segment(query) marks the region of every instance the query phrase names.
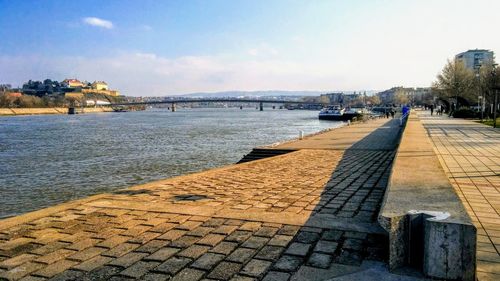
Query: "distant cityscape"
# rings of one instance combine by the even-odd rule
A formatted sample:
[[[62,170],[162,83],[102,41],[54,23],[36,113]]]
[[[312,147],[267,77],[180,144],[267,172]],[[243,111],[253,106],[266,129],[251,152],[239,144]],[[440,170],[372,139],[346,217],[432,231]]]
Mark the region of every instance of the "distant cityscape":
[[[7,84],[0,84],[0,107],[42,107],[75,105],[80,106],[105,106],[117,101],[124,102],[149,102],[199,98],[226,98],[263,99],[281,101],[300,101],[315,104],[339,104],[345,106],[359,107],[366,106],[370,107],[378,105],[391,106],[406,104],[417,105],[417,106],[435,104],[438,97],[448,107],[452,103],[459,104],[457,99],[462,98],[462,105],[469,105],[474,103],[474,96],[477,100],[477,89],[446,89],[447,85],[440,83],[441,74],[431,87],[411,87],[397,86],[381,91],[335,91],[331,92],[309,91],[232,91],[209,93],[196,93],[172,96],[148,97],[121,96],[119,91],[110,89],[106,81],[96,81],[92,82],[82,81],[76,78],[69,78],[60,82],[55,80],[47,79],[40,81],[29,80],[19,88],[15,88]],[[485,69],[488,66],[494,66],[494,52],[484,49],[473,49],[458,54],[448,64],[459,65],[464,69],[459,77],[460,80],[468,79],[473,82],[472,76],[480,78],[481,68]],[[238,106],[242,104],[219,102],[215,103],[206,102],[198,104],[190,104],[189,107],[217,107]],[[318,106],[298,105],[296,109],[317,109]],[[244,106],[254,106],[252,103]],[[485,94],[484,100],[489,99]]]

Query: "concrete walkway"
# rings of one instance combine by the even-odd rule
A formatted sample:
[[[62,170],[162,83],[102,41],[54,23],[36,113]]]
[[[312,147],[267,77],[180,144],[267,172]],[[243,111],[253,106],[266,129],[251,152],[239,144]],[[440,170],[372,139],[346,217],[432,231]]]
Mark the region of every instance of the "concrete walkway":
[[[419,116],[433,143],[435,150],[448,177],[476,226],[478,235],[477,252],[477,275],[479,280],[500,280],[500,130],[467,120],[449,118],[445,116],[432,116],[427,112],[419,112]]]
[[[387,255],[387,237],[376,221],[387,183],[400,129],[398,120],[380,119],[331,131],[293,144],[298,151],[270,158],[155,182],[125,190],[95,196],[0,221],[0,279],[15,280],[202,280],[274,280],[357,280],[361,276],[394,280],[414,280],[387,273],[385,262]]]

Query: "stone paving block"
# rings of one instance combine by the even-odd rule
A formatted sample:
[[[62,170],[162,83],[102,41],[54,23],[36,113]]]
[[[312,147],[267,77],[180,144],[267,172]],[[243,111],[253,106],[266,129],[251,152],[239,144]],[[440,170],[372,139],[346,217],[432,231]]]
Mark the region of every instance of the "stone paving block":
[[[57,241],[50,243],[32,250],[30,253],[40,255],[44,255],[52,252],[57,250],[68,246],[71,245],[70,243],[58,241]]]
[[[367,233],[357,232],[350,231],[346,231],[344,234],[344,237],[349,238],[359,239],[362,240],[366,239],[368,235]]]
[[[140,280],[145,281],[166,281],[171,279],[170,275],[158,273],[148,273],[146,274],[140,278]]]
[[[255,278],[246,276],[236,275],[234,276],[229,280],[232,281],[254,281],[258,279]],[[214,280],[212,279],[206,279],[206,281],[210,280]],[[203,281],[205,281],[204,279]]]
[[[103,266],[95,269],[85,275],[86,279],[83,280],[107,280],[113,275],[123,270],[123,269],[119,267],[109,266]]]
[[[356,251],[361,251],[363,248],[363,240],[355,239],[351,239],[349,238],[344,241],[342,248]]]
[[[184,230],[180,230],[175,229],[171,230],[156,238],[159,239],[164,240],[168,240],[172,241],[181,237],[182,236],[188,232]]]
[[[303,263],[303,259],[302,257],[286,255],[284,255],[280,257],[280,259],[274,264],[272,265],[273,269],[280,271],[288,272],[292,272],[297,270],[299,266]]]
[[[117,266],[122,267],[128,267],[135,263],[136,262],[146,257],[148,254],[146,253],[130,252],[116,259],[110,260],[109,265]]]
[[[266,274],[266,275],[263,279],[263,281],[288,281],[290,277],[290,274],[288,273],[282,272],[272,271]]]
[[[290,255],[301,256],[306,256],[311,247],[311,244],[307,244],[295,242],[296,243],[293,243],[287,248],[285,253]]]
[[[44,267],[40,270],[39,270],[32,274],[35,276],[39,276],[43,277],[50,278],[70,268],[78,263],[77,261],[74,261],[63,259]]]
[[[116,257],[120,257],[132,251],[140,246],[141,245],[130,243],[122,243],[124,244],[119,244],[119,245],[107,251],[102,253],[101,255],[105,256]]]
[[[176,226],[176,229],[185,230],[189,231],[193,230],[202,224],[202,222],[196,221],[187,221],[183,223]]]
[[[239,228],[235,225],[221,225],[213,231],[211,232],[213,233],[227,235],[229,235]]]
[[[358,266],[361,264],[362,258],[361,254],[358,252],[354,252],[347,250],[342,250],[339,256],[335,259],[335,263]]]
[[[294,236],[280,235],[275,235],[268,243],[268,245],[275,246],[280,246],[285,247],[292,241],[293,237]]]
[[[150,241],[136,249],[134,250],[138,252],[152,253],[156,251],[161,248],[165,247],[165,246],[169,245],[169,242],[164,240],[159,240],[155,239]]]
[[[139,278],[147,273],[147,272],[160,264],[159,262],[149,261],[148,262],[144,261],[139,261],[137,262],[131,266],[120,272],[120,276],[121,275],[134,278],[136,279]]]
[[[251,259],[256,252],[256,250],[254,249],[242,248],[238,248],[230,254],[226,259],[229,261],[237,262],[240,263],[244,263]]]
[[[332,256],[330,255],[319,253],[313,253],[309,258],[307,264],[314,267],[324,268],[328,268],[330,265],[332,261]]]
[[[216,234],[208,234],[198,241],[197,240],[196,244],[212,246],[213,247],[220,243],[225,237],[224,235]]]
[[[325,240],[334,241],[339,241],[341,238],[343,234],[343,232],[338,230],[327,230],[322,234],[321,239]]]
[[[205,236],[215,229],[214,227],[210,227],[200,226],[189,232],[188,231],[187,235],[194,236],[202,237]]]
[[[164,272],[173,275],[189,264],[192,260],[187,258],[181,257],[173,257],[159,265],[154,269],[155,271]]]
[[[238,243],[233,242],[229,242],[223,241],[213,248],[208,251],[212,252],[227,255],[229,255],[232,251],[238,247]]]
[[[194,236],[189,236],[185,235],[173,241],[168,245],[172,247],[182,248],[186,248],[192,245],[199,240],[200,240],[200,237]]]
[[[145,260],[158,261],[164,261],[166,260],[181,250],[177,248],[165,247],[144,258]]]
[[[256,249],[260,248],[266,244],[269,240],[269,238],[263,237],[252,236],[242,244],[242,247],[248,248],[252,248]]]
[[[101,247],[108,248],[112,248],[116,246],[129,240],[130,238],[129,236],[115,235],[99,243],[95,244],[96,246]]]
[[[160,236],[160,233],[153,232],[147,231],[127,241],[130,243],[133,243],[144,244],[154,239],[159,236]]]
[[[184,269],[176,275],[170,280],[174,281],[195,281],[200,280],[205,273],[203,271],[191,268],[188,268]]]
[[[251,236],[252,236],[252,232],[248,231],[243,231],[237,230],[227,237],[226,238],[225,240],[227,241],[241,243],[243,242]]]
[[[96,256],[88,260],[73,267],[75,269],[85,271],[90,271],[95,269],[106,264],[107,263],[113,260],[114,259],[110,257],[100,256]]]
[[[64,271],[63,272],[56,275],[49,280],[54,281],[61,281],[76,280],[80,280],[84,279],[85,272],[80,271],[76,270],[70,270],[72,269]],[[43,280],[48,280],[44,278],[43,278]]]
[[[320,240],[322,241],[318,241],[314,249],[315,252],[320,252],[329,254],[333,254],[337,248],[338,244],[337,242],[328,241]]]
[[[20,281],[43,281],[47,280],[47,279],[43,277],[30,276],[26,276],[19,280]]]
[[[68,259],[72,260],[81,261],[85,261],[98,255],[108,250],[104,248],[94,247],[92,247],[78,252],[72,255],[67,257]]]
[[[97,244],[103,240],[88,238],[69,245],[64,248],[77,251],[85,250],[84,249],[95,246]]]
[[[221,218],[210,218],[209,220],[205,221],[202,225],[202,226],[209,227],[217,227],[223,225],[226,220],[227,219]]]
[[[210,270],[215,267],[215,265],[224,259],[225,257],[224,255],[212,253],[206,253],[197,259],[191,266],[191,267],[205,270]]]
[[[277,232],[280,229],[273,227],[261,227],[257,232],[256,231],[254,235],[257,236],[269,237],[270,238],[274,236]]]
[[[223,261],[212,270],[207,276],[209,278],[219,280],[228,280],[234,275],[239,272],[242,266],[240,263],[227,262]]]
[[[150,229],[149,228],[149,232],[156,232],[162,234],[170,230],[176,226],[178,224],[167,222],[160,224],[155,226]]]
[[[239,228],[239,230],[255,232],[255,231],[259,230],[262,224],[261,222],[244,222]]]
[[[208,246],[197,245],[193,245],[177,254],[180,256],[185,257],[193,259],[196,259],[202,255],[210,249],[210,247]]]
[[[319,240],[320,236],[318,233],[305,231],[300,231],[295,238],[296,241],[302,243],[313,243]]]
[[[64,249],[60,249],[53,252],[40,257],[34,260],[37,262],[48,264],[51,264],[55,262],[65,258],[78,252],[76,252],[76,251]]]
[[[1,262],[0,263],[0,268],[4,269],[9,270],[20,265],[24,263],[32,260],[39,257],[38,255],[28,254],[22,254],[12,258],[6,259]]]
[[[44,267],[45,267],[45,265],[40,263],[28,262],[25,263],[12,269],[8,271],[2,272],[0,274],[0,278],[4,278],[8,280],[17,280],[31,273]]]
[[[253,259],[247,263],[241,272],[241,273],[245,275],[249,275],[255,277],[260,277],[264,275],[264,274],[271,265],[272,263],[268,261],[261,260],[255,259]]]
[[[284,250],[285,249],[284,247],[276,246],[266,246],[262,248],[255,257],[259,259],[267,260],[272,261],[276,261],[280,256]]]

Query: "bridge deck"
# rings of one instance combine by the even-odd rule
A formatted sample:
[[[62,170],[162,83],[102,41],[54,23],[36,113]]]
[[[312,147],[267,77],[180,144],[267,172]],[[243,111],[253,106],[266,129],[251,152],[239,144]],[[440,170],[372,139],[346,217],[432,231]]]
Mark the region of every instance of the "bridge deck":
[[[381,278],[395,278],[382,267],[387,254],[387,238],[376,222],[377,216],[387,183],[400,128],[397,120],[378,120],[343,128],[342,135],[352,135],[350,146],[333,131],[302,141],[306,149],[271,158],[159,181],[112,193],[99,195],[0,221],[0,278],[11,280],[75,280],[126,280],[131,279],[154,280],[198,280],[202,278],[209,280],[323,280],[349,274],[369,274]],[[301,148],[301,142],[294,142],[295,148]]]

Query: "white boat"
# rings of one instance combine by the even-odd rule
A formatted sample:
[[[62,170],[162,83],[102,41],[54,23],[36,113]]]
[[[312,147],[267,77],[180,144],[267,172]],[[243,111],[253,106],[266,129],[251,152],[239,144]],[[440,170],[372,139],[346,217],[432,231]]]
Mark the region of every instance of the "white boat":
[[[359,117],[365,114],[369,114],[369,111],[365,108],[344,108],[338,105],[334,105],[336,106],[329,106],[321,110],[319,114],[319,119],[325,120],[329,120],[346,121],[351,120],[356,117]]]

